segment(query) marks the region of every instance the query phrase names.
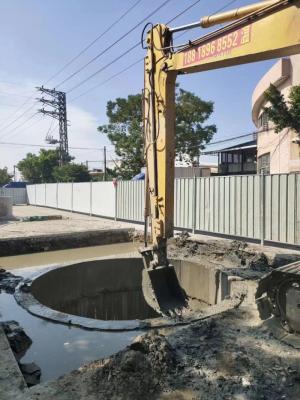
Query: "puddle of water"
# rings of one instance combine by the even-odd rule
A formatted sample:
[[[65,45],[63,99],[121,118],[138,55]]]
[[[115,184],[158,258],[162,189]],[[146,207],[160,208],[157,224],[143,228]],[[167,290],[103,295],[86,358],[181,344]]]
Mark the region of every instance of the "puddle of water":
[[[123,254],[138,251],[139,243],[131,243],[122,243],[107,245],[95,246],[72,249],[27,254],[15,256],[4,257],[0,257],[0,266],[8,270],[10,269],[50,264],[62,262],[77,261],[89,258],[102,257],[112,255]]]
[[[23,327],[25,331],[32,340],[32,344],[20,362],[36,362],[40,367],[42,371],[41,381],[47,381],[56,378],[77,368],[83,364],[94,360],[106,357],[122,349],[132,342],[132,341],[140,332],[110,332],[90,331],[79,328],[57,324],[34,316],[30,314],[16,303],[13,295],[2,293],[0,295],[0,321],[15,320]]]

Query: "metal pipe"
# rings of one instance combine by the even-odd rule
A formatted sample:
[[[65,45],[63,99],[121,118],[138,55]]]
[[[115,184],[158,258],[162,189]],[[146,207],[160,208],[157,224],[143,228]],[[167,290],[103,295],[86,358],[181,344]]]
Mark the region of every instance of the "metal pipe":
[[[170,32],[173,33],[198,27],[207,28],[215,25],[220,24],[227,22],[233,21],[246,16],[261,9],[271,6],[282,1],[283,0],[266,0],[246,6],[238,8],[225,12],[208,16],[202,17],[200,21],[193,23],[173,28],[170,28]]]

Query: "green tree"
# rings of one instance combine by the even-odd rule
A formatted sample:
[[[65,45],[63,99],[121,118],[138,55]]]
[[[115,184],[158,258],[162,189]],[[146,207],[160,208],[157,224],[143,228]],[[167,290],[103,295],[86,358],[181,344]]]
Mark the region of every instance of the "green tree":
[[[142,96],[139,94],[135,95],[130,95],[126,98],[117,98],[116,101],[108,101],[107,106],[107,116],[110,124],[101,126],[97,129],[101,132],[107,135],[109,139],[115,146],[116,155],[121,159],[120,166],[116,168],[117,175],[121,176],[125,179],[129,179],[140,171],[141,166],[143,166],[143,156],[142,117]]]
[[[12,175],[9,174],[6,167],[4,168],[0,168],[0,186],[2,186],[8,183],[12,180]]]
[[[284,97],[280,92],[272,83],[265,93],[265,99],[270,103],[270,107],[265,107],[264,110],[267,114],[269,119],[274,123],[275,132],[278,133],[282,131],[283,129],[288,128],[292,129],[297,132],[297,133],[300,138],[300,85],[293,86],[290,91],[286,101]]]
[[[62,166],[56,166],[53,171],[53,176],[56,182],[87,182],[91,180],[91,176],[89,174],[88,169],[85,165],[72,163],[69,163]]]
[[[30,153],[27,154],[25,158],[18,163],[17,166],[23,177],[27,181],[31,183],[44,183],[55,182],[55,178],[53,176],[53,169],[59,165],[59,153],[57,149],[53,150],[49,150],[41,149],[38,155]]]
[[[216,126],[214,124],[208,125],[202,125],[208,120],[214,109],[213,101],[205,101],[191,92],[179,89],[176,94],[176,154],[180,157],[187,157],[188,161],[192,161],[195,157],[199,156],[201,151],[205,148],[205,144],[210,142],[217,130]]]
[[[100,132],[106,134],[110,141],[114,144],[116,154],[120,159],[120,165],[116,170],[117,174],[125,179],[129,179],[139,172],[144,163],[143,148],[142,123],[142,97],[139,93],[135,95],[130,95],[126,98],[118,98],[114,101],[107,102],[107,116],[110,122],[97,128]],[[176,155],[187,157],[190,162],[212,138],[216,130],[216,125],[203,125],[213,111],[213,103],[204,101],[192,93],[181,89],[177,89],[176,96]]]

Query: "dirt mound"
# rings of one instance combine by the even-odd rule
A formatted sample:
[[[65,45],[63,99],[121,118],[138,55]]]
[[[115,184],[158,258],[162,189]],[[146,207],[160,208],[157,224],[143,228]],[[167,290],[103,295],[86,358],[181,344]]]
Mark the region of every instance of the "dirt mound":
[[[99,398],[108,399],[151,399],[161,390],[169,370],[174,368],[175,362],[175,353],[164,336],[161,335],[156,332],[152,332],[142,337],[138,337],[129,348],[115,355],[100,369],[95,371],[91,378],[93,388],[99,394]]]
[[[207,261],[217,265],[228,270],[235,275],[244,275],[245,270],[252,272],[249,276],[253,279],[255,272],[259,273],[263,273],[269,270],[271,266],[267,257],[264,253],[255,251],[246,244],[248,243],[239,241],[211,240],[203,242],[191,240],[190,236],[188,232],[183,232],[170,242],[168,249],[168,254],[169,258],[193,258],[200,259],[204,262]]]

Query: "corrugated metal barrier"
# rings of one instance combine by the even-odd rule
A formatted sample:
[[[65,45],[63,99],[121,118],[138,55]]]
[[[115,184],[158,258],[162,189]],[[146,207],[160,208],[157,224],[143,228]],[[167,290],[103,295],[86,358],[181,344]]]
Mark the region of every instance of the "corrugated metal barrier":
[[[206,232],[261,240],[265,240],[300,245],[300,174],[281,174],[279,175],[255,175],[184,178],[175,179],[174,224],[176,228],[189,229],[195,232]],[[121,181],[118,185],[117,208],[117,218],[138,222],[143,222],[144,199],[144,181]]]
[[[11,197],[12,197],[13,201],[13,205],[27,204],[27,193],[26,188],[0,188],[0,196]]]
[[[267,240],[277,242],[300,245],[300,174],[256,175],[184,178],[175,179],[175,191],[174,224],[176,228],[187,229],[194,231],[221,234],[229,236],[257,239],[261,241]],[[27,186],[28,196],[30,204],[42,205],[130,221],[135,222],[143,222],[144,204],[144,181],[119,181],[116,190],[111,182],[79,183],[65,183]]]

